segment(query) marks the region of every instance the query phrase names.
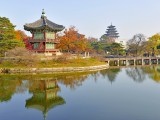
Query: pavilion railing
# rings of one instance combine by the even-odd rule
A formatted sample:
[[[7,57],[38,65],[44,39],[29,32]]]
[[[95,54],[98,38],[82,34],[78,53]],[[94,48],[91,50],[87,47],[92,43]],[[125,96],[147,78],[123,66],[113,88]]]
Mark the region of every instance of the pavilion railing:
[[[59,41],[60,43],[60,40],[56,39],[28,39],[29,43],[31,41]]]

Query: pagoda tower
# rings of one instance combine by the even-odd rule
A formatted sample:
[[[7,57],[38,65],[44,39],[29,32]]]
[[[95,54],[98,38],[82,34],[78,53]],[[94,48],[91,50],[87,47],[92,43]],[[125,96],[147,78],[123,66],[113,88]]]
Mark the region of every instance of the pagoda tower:
[[[32,36],[32,38],[27,40],[31,43],[32,47],[31,50],[37,52],[35,53],[40,53],[42,54],[51,56],[52,55],[59,51],[60,50],[56,48],[56,44],[60,42],[56,37],[56,33],[63,30],[65,27],[62,25],[55,24],[55,23],[47,19],[46,15],[44,11],[44,9],[43,8],[42,14],[40,19],[32,23],[26,24],[24,25],[24,29],[31,32]]]
[[[114,27],[111,23],[110,27],[109,25],[105,35],[108,37],[116,39],[120,36],[117,35],[120,33],[117,33],[115,26]]]

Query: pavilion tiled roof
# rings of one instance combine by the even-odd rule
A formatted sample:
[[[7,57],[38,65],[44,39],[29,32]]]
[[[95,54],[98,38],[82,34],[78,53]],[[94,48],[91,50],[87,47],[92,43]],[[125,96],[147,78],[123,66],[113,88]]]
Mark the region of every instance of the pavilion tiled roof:
[[[41,28],[46,26],[50,28],[51,29],[59,31],[63,30],[65,27],[63,25],[59,25],[47,19],[47,18],[44,11],[42,13],[41,19],[38,20],[32,23],[26,24],[24,26],[25,31],[26,30],[30,29],[34,29]]]

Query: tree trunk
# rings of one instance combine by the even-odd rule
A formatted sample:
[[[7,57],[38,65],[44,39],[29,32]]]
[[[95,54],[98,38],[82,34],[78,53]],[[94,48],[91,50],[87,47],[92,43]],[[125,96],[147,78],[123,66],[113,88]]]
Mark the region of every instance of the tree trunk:
[[[136,57],[137,55],[137,47],[136,49]]]

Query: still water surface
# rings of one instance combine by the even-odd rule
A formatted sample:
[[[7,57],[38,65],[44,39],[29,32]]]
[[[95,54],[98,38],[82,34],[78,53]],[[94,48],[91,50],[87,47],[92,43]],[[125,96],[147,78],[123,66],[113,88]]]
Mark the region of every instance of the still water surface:
[[[98,72],[80,73],[56,75],[0,75],[0,119],[3,120],[69,120],[160,120],[160,66],[143,66],[145,67],[122,68],[118,68],[102,70]]]

